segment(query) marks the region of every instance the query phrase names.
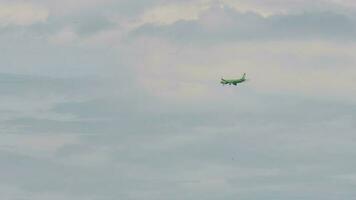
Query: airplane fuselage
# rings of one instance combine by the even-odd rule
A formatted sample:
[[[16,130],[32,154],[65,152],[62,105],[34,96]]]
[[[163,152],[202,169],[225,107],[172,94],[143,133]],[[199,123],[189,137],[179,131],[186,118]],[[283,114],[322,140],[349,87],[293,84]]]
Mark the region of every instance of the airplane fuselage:
[[[245,81],[246,81],[245,76],[246,74],[244,73],[242,77],[243,78],[237,79],[225,79],[221,78],[221,82],[220,83],[224,85],[226,84],[231,85],[231,84],[236,85],[239,83],[241,83]]]
[[[245,79],[232,79],[226,80],[228,79],[224,79],[220,81],[222,82],[221,83],[225,85],[225,84],[232,85],[230,84],[237,85],[239,83],[241,83],[245,81]]]

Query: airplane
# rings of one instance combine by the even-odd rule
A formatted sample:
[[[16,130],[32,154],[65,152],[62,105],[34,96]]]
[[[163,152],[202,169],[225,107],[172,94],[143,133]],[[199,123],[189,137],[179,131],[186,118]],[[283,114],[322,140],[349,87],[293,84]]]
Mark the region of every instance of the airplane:
[[[224,85],[226,84],[230,85],[232,84],[236,86],[238,83],[242,83],[242,82],[246,81],[246,73],[244,73],[242,77],[243,78],[237,79],[232,79],[228,80],[221,78],[221,82],[220,83]]]

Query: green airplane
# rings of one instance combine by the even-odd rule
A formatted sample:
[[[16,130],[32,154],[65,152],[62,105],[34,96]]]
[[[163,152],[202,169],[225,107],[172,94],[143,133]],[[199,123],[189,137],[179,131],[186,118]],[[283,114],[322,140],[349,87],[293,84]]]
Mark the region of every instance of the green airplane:
[[[243,78],[237,79],[232,79],[228,80],[221,78],[221,82],[220,83],[224,85],[226,84],[231,85],[231,84],[236,85],[239,83],[241,83],[245,81],[246,81],[246,77],[245,79],[246,73],[244,73],[242,77]]]

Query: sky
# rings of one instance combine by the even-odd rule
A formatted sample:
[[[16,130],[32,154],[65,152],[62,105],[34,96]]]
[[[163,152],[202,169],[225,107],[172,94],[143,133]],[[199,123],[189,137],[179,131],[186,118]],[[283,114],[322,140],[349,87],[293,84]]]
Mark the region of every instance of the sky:
[[[0,199],[17,200],[193,200],[237,200],[348,200],[356,197],[356,134],[356,57],[356,3],[352,0],[108,0],[0,0]],[[220,78],[238,78],[245,72],[249,81],[235,87],[220,85]]]

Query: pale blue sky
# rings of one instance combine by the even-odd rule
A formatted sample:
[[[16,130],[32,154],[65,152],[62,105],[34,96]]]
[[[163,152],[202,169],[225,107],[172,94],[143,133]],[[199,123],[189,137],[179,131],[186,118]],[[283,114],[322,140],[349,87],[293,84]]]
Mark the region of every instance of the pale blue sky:
[[[60,1],[48,0],[10,1],[0,0],[0,128],[0,199],[19,200],[167,200],[225,199],[230,200],[347,200],[355,198],[356,174],[356,138],[355,134],[356,110],[356,60],[354,54],[356,50],[356,2],[349,0],[219,0],[194,0],[188,1],[168,0],[64,0]],[[219,85],[220,77],[238,77],[245,72],[249,81],[236,87]]]

